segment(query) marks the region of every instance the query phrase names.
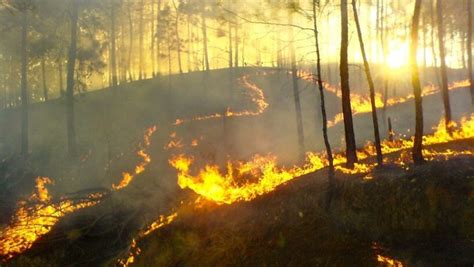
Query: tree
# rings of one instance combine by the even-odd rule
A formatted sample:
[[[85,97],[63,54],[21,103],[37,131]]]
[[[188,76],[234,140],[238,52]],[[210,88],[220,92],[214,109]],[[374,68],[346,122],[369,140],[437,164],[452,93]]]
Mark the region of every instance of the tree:
[[[294,41],[293,27],[289,26],[289,37],[290,45],[289,43],[291,66],[293,94],[295,107],[296,117],[297,130],[298,144],[299,156],[300,160],[303,160],[305,151],[304,144],[304,132],[302,119],[302,115],[298,83],[297,71],[295,54]],[[293,12],[292,8],[297,8],[290,6],[288,11],[289,21],[289,25],[293,25]]]
[[[116,24],[115,19],[116,15],[115,14],[115,2],[116,1],[112,0],[110,2],[110,13],[111,27],[110,31],[111,47],[110,60],[112,75],[111,73],[112,79],[112,87],[116,87],[118,83],[117,73],[116,56]]]
[[[140,6],[139,23],[139,80],[146,78],[146,76],[144,72],[144,17],[144,9],[145,7],[144,0],[141,0]]]
[[[474,105],[474,83],[473,62],[473,56],[472,43],[473,45],[472,39],[473,27],[472,0],[467,0],[467,9],[468,25],[467,30],[468,28],[467,37],[467,44],[468,64],[468,68],[470,83],[470,88],[472,104]]]
[[[204,9],[201,20],[202,26],[203,43],[204,55],[205,67],[206,71],[209,71],[210,69],[209,62],[208,49],[207,30],[206,18],[204,14]]]
[[[357,161],[356,146],[353,124],[350,95],[349,77],[348,60],[348,15],[347,0],[341,0],[341,4],[340,8],[341,12],[341,38],[340,61],[341,92],[342,104],[342,109],[344,120],[344,125],[346,149],[347,168],[353,168]]]
[[[326,150],[328,160],[329,168],[328,174],[329,186],[329,191],[327,205],[329,206],[331,199],[334,180],[334,168],[333,157],[331,147],[328,136],[327,129],[327,117],[325,104],[324,89],[322,78],[320,49],[319,45],[317,17],[317,13],[316,8],[319,4],[319,0],[313,0],[312,6],[313,10],[314,35],[317,60],[316,62],[317,66],[317,80],[320,96],[320,106],[321,110],[323,127],[322,127],[324,142]]]
[[[77,46],[77,35],[78,13],[79,5],[78,0],[71,0],[72,4],[71,12],[70,33],[70,45],[68,53],[67,68],[67,77],[66,100],[66,107],[67,129],[68,151],[70,157],[72,158],[76,157],[77,153],[76,140],[75,124],[74,105],[74,76],[76,60]]]
[[[22,156],[27,156],[29,151],[28,124],[28,98],[29,98],[27,85],[28,65],[27,45],[28,39],[28,11],[32,2],[28,1],[18,2],[18,7],[21,12],[22,17],[21,30],[21,115],[21,152]]]
[[[33,2],[30,0],[18,0],[12,2],[11,5],[12,11],[18,11],[21,17],[20,20],[21,30],[20,34],[21,38],[21,49],[20,47],[21,67],[20,74],[21,78],[20,82],[21,100],[21,132],[20,136],[21,148],[21,155],[25,157],[29,154],[29,140],[28,135],[29,129],[29,103],[28,80],[28,65],[29,61],[28,54],[28,34],[29,22],[28,15],[29,11],[33,8]]]
[[[438,33],[439,49],[441,65],[441,80],[442,84],[441,90],[445,113],[445,117],[446,129],[450,132],[451,116],[451,109],[450,104],[448,82],[446,61],[444,33],[443,17],[443,13],[442,0],[437,0],[437,8],[436,6],[437,14],[437,23]]]
[[[377,110],[375,102],[375,88],[370,69],[365,50],[358,14],[356,4],[356,0],[352,0],[353,14],[354,12],[354,18],[356,25],[359,42],[362,56],[364,63],[364,67],[367,79],[369,85],[371,106],[372,113],[372,117],[374,132],[375,144],[377,155],[377,163],[382,166],[383,162],[383,158],[380,141],[379,127],[378,123]]]
[[[412,84],[414,93],[415,101],[415,113],[416,117],[415,134],[414,145],[412,151],[413,162],[417,165],[424,163],[424,158],[422,153],[423,131],[423,116],[422,97],[422,93],[419,75],[419,72],[417,60],[418,38],[418,30],[420,18],[421,4],[421,0],[416,0],[414,9],[414,13],[412,21],[411,32],[410,58],[410,62],[412,79]]]

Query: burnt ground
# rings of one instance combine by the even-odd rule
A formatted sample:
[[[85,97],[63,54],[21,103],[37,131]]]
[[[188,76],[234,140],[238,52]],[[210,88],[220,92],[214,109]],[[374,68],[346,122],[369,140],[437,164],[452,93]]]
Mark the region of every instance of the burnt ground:
[[[228,153],[233,159],[247,159],[256,153],[277,155],[287,167],[296,153],[296,136],[294,133],[294,104],[291,97],[290,77],[284,72],[260,77],[251,80],[263,88],[270,107],[262,116],[235,118],[228,122],[227,132],[222,121],[206,121],[184,125],[182,128],[169,127],[176,118],[187,118],[197,114],[212,114],[225,111],[229,105],[235,110],[240,108],[253,109],[254,105],[245,97],[245,91],[233,86],[227,70],[213,71],[208,78],[216,82],[205,83],[201,73],[172,76],[172,90],[166,90],[167,78],[133,82],[119,87],[119,94],[113,95],[106,89],[77,96],[80,163],[66,158],[62,99],[32,105],[32,152],[27,160],[13,156],[19,140],[19,110],[10,110],[0,115],[3,163],[0,163],[0,224],[8,224],[18,199],[28,196],[34,188],[34,177],[48,176],[56,180],[50,191],[57,198],[84,189],[108,192],[106,198],[98,206],[83,209],[60,220],[52,232],[37,241],[32,249],[7,264],[8,265],[33,266],[115,265],[117,258],[127,252],[132,236],[162,214],[169,214],[182,201],[194,200],[196,196],[193,192],[176,188],[176,172],[168,165],[169,156],[183,151],[164,151],[163,147],[169,141],[169,133],[175,130],[186,143],[197,136],[203,136],[199,151],[190,151],[198,157],[210,162],[226,160]],[[360,176],[340,176],[343,185],[329,215],[319,207],[326,189],[324,170],[292,181],[276,190],[249,203],[236,203],[229,206],[207,205],[200,209],[185,206],[174,223],[139,243],[144,253],[137,259],[141,265],[376,265],[373,243],[379,241],[387,254],[404,261],[430,265],[430,257],[444,263],[447,259],[459,259],[459,265],[470,261],[464,255],[464,249],[447,250],[444,244],[454,248],[467,248],[467,255],[472,252],[464,241],[474,238],[467,219],[461,228],[458,223],[448,224],[448,229],[464,229],[462,233],[453,233],[440,227],[443,223],[421,223],[399,218],[428,217],[430,222],[451,218],[473,218],[464,214],[447,212],[438,215],[437,210],[427,204],[438,203],[472,203],[472,198],[466,200],[455,198],[441,201],[432,201],[438,197],[438,191],[428,187],[431,177],[435,182],[449,177],[451,168],[458,170],[452,183],[462,188],[473,188],[463,177],[472,177],[470,166],[474,164],[460,160],[432,163],[447,171],[416,174],[430,179],[416,185],[412,194],[421,198],[405,196],[405,192],[411,192],[407,178],[411,173],[395,168],[384,169],[377,181],[387,184],[387,188],[367,186],[376,182],[363,182]],[[145,172],[122,192],[108,193],[111,184],[117,182],[122,171],[133,169],[139,158],[135,154],[145,128],[158,124],[158,132],[153,136],[150,150],[152,161]],[[323,148],[312,86],[301,80],[305,138],[309,149],[318,151]],[[404,133],[411,126],[412,102],[387,109],[394,122],[396,133]],[[427,117],[426,129],[429,132],[442,115],[439,94],[423,98]],[[372,137],[369,114],[354,115],[356,137],[360,146]],[[468,114],[464,105],[469,91],[462,89],[451,93],[453,102],[462,103],[452,108],[455,119]],[[339,113],[338,97],[328,92],[327,97],[329,116]],[[472,140],[437,146],[440,150],[473,147]],[[336,149],[341,139],[341,124],[330,129],[331,142]],[[389,210],[403,211],[414,205],[420,209],[390,217],[384,213]],[[238,68],[236,75],[255,74],[262,70],[253,68]],[[230,147],[224,149],[224,135],[229,136]],[[394,225],[404,231],[399,232],[381,225]],[[350,206],[361,198],[366,205]],[[411,233],[404,225],[418,225]],[[388,237],[409,236],[404,241]],[[223,84],[229,83],[229,91],[222,91]],[[417,233],[429,230],[428,237]],[[384,203],[371,209],[373,203]],[[380,196],[380,198],[365,198],[365,196]],[[427,215],[420,210],[433,212]],[[386,221],[378,221],[377,218],[386,218]],[[403,221],[401,226],[393,222]],[[435,233],[431,229],[443,229]]]
[[[323,208],[327,188],[325,169],[293,180],[271,192],[252,201],[220,206],[205,202],[201,207],[185,204],[178,209],[179,216],[173,223],[160,229],[138,242],[142,252],[136,259],[137,266],[354,266],[381,266],[376,259],[377,254],[397,259],[409,266],[470,266],[474,261],[474,167],[474,158],[470,156],[459,156],[446,161],[432,161],[420,167],[410,166],[408,171],[392,165],[374,170],[372,180],[363,180],[361,175],[344,175],[338,172],[334,197],[328,213]],[[49,234],[39,240],[32,249],[8,264],[14,266],[78,266],[115,265],[116,259],[126,255],[128,243],[142,225],[150,209],[129,209],[112,194],[103,204],[74,214],[65,219]],[[474,147],[474,140],[465,140],[431,147],[440,150]],[[182,191],[179,200],[195,199],[194,192]],[[168,209],[179,206],[179,201],[175,200]],[[113,212],[106,206],[114,206]]]

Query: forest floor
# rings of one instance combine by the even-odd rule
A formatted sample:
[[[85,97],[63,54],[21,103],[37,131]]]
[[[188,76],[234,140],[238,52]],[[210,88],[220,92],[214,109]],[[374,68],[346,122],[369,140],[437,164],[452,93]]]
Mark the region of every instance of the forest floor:
[[[387,266],[383,259],[397,259],[409,266],[468,266],[474,262],[474,156],[459,156],[446,161],[429,162],[421,167],[408,166],[408,170],[394,166],[387,166],[374,170],[370,180],[364,180],[362,175],[349,175],[338,172],[335,194],[328,213],[323,207],[327,185],[326,169],[297,178],[250,202],[240,202],[229,205],[220,205],[204,202],[200,205],[182,205],[175,221],[137,242],[141,252],[135,259],[136,266],[253,266],[257,265],[284,266]],[[127,248],[139,224],[136,217],[138,211],[119,209],[103,214],[103,208],[93,208],[70,216],[36,244],[34,248],[13,261],[13,265],[24,266],[114,265],[118,257],[126,256]],[[437,150],[474,148],[474,138],[430,147]],[[182,200],[194,194],[190,192],[183,192]]]
[[[270,108],[263,114],[255,117],[235,118],[225,126],[222,120],[196,122],[179,127],[171,126],[177,118],[193,117],[197,114],[223,113],[229,106],[232,110],[255,108],[235,81],[235,77],[272,70],[241,68],[231,75],[227,70],[212,71],[209,76],[199,73],[136,82],[120,86],[118,95],[106,90],[86,94],[77,98],[78,135],[81,160],[79,165],[65,157],[64,122],[61,99],[32,106],[32,153],[27,162],[18,158],[7,157],[0,165],[1,182],[0,197],[0,224],[7,224],[18,200],[31,194],[36,176],[49,176],[57,182],[50,190],[57,196],[86,189],[108,192],[111,184],[118,181],[121,173],[136,166],[137,157],[135,152],[145,129],[153,124],[159,126],[149,150],[152,161],[145,171],[123,191],[106,195],[99,205],[80,210],[61,219],[49,234],[37,240],[32,249],[11,261],[10,265],[29,266],[114,265],[117,259],[126,256],[131,241],[141,229],[157,218],[157,214],[168,214],[180,205],[179,216],[173,223],[160,229],[137,243],[143,253],[135,259],[141,266],[210,265],[287,265],[372,266],[380,264],[377,255],[390,256],[412,264],[429,265],[463,265],[474,262],[472,244],[474,234],[473,217],[473,157],[460,157],[444,162],[431,162],[420,168],[402,169],[391,165],[374,171],[372,180],[366,181],[359,175],[337,174],[339,183],[330,214],[320,208],[327,188],[325,170],[298,178],[270,193],[252,201],[220,206],[206,202],[199,208],[185,203],[197,197],[193,191],[179,189],[176,183],[176,171],[167,163],[171,155],[184,151],[163,149],[174,131],[186,142],[199,136],[199,151],[192,151],[197,156],[211,162],[224,163],[230,153],[233,159],[247,160],[251,155],[273,153],[287,166],[293,164],[297,151],[294,120],[294,105],[289,88],[292,78],[283,72],[251,77],[263,90]],[[307,82],[300,80],[305,132],[308,150],[321,151],[323,146],[315,105],[316,95]],[[18,141],[18,109],[0,115],[0,122],[10,126],[10,131],[1,132],[3,151],[13,152]],[[410,101],[387,109],[397,133],[409,134],[411,105]],[[442,104],[437,94],[424,98],[427,130],[436,125],[441,117]],[[361,145],[372,137],[369,114],[354,115],[357,143]],[[453,114],[456,119],[469,114],[470,105],[466,90],[452,91]],[[434,146],[441,151],[474,148],[474,140],[465,140]],[[336,94],[327,92],[328,116],[333,116],[339,112],[340,105]],[[341,124],[329,129],[332,144],[338,149],[342,134]],[[386,156],[396,159],[402,151]],[[173,91],[164,89],[171,82]]]

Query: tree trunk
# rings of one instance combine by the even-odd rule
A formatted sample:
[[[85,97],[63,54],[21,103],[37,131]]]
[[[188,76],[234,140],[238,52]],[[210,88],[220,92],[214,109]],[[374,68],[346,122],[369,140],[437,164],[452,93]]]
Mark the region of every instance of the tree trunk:
[[[183,74],[182,64],[181,55],[181,42],[179,32],[179,14],[180,16],[179,11],[176,5],[175,6],[176,15],[175,26],[175,32],[177,43],[177,50],[178,62],[179,70],[180,74]],[[175,4],[174,2],[173,0],[173,4]]]
[[[132,64],[133,42],[134,38],[133,35],[133,31],[134,33],[133,27],[132,10],[131,3],[129,3],[128,9],[129,29],[129,40],[128,61],[127,65],[129,77],[129,80],[132,81],[133,79],[133,68]]]
[[[411,31],[410,61],[411,70],[412,74],[412,84],[414,93],[415,101],[416,123],[415,130],[415,134],[414,145],[412,150],[412,154],[413,160],[416,165],[420,165],[424,162],[424,158],[422,153],[423,131],[423,119],[422,96],[422,91],[420,82],[418,65],[417,60],[418,38],[418,30],[420,17],[421,5],[421,0],[416,0],[415,5]]]
[[[438,65],[436,53],[435,40],[434,36],[435,26],[435,17],[434,4],[434,0],[431,0],[430,3],[430,10],[431,30],[431,41],[432,53],[434,64],[434,74],[437,81],[437,83],[441,88],[441,83],[439,75]]]
[[[118,84],[117,72],[116,59],[116,30],[115,23],[116,25],[115,18],[115,1],[111,0],[111,52],[111,67],[112,75],[111,73],[112,79],[112,87],[115,88]]]
[[[29,121],[28,100],[27,78],[28,58],[27,52],[28,18],[28,10],[25,8],[22,12],[22,18],[21,41],[21,152],[22,156],[27,156],[29,151],[28,124],[29,126],[28,119]]]
[[[229,68],[232,68],[233,66],[233,59],[232,42],[232,30],[231,23],[229,20],[228,25],[228,39],[229,59]]]
[[[58,78],[60,97],[64,96],[63,72],[63,64],[62,57],[63,53],[61,52],[58,58]]]
[[[304,146],[304,131],[303,127],[301,106],[300,99],[298,83],[297,71],[295,54],[293,29],[290,25],[289,31],[290,49],[291,56],[290,54],[292,74],[293,93],[295,107],[297,130],[298,144],[299,160],[304,160],[305,147]],[[289,15],[289,24],[291,25],[293,22],[292,17],[293,19],[293,14],[291,13]]]
[[[151,57],[152,73],[152,77],[155,77],[156,75],[155,61],[156,57],[155,52],[155,25],[154,21],[155,13],[155,0],[151,0]]]
[[[191,50],[192,38],[191,25],[190,16],[191,15],[187,14],[187,52],[187,60],[188,72],[189,74],[192,70],[191,59],[192,48]]]
[[[73,158],[77,156],[76,139],[75,126],[74,103],[74,77],[76,57],[77,47],[77,33],[78,11],[78,0],[72,0],[71,20],[70,39],[70,45],[68,54],[67,71],[67,80],[66,103],[67,132],[68,144],[68,148],[69,156]]]
[[[239,67],[239,46],[238,29],[238,23],[236,23],[235,27],[234,31],[235,29],[234,43],[235,41],[235,53],[234,51],[235,56],[234,65],[236,68]]]
[[[160,66],[161,46],[160,41],[157,36],[154,37],[158,40],[156,40],[156,57],[157,71],[157,75],[161,74],[160,73]],[[161,12],[161,0],[158,0],[157,3],[157,14],[156,21],[157,25],[156,28],[156,32],[158,32],[159,28],[160,10]]]
[[[48,101],[48,91],[46,79],[45,58],[44,60],[44,57],[41,61],[41,65],[42,79],[42,83],[43,91],[44,101]]]
[[[313,16],[314,30],[315,44],[317,60],[317,80],[320,96],[320,104],[322,119],[322,127],[324,142],[326,149],[329,167],[328,177],[330,188],[330,193],[334,182],[334,167],[332,151],[328,136],[327,128],[327,115],[325,105],[324,88],[322,78],[320,48],[319,44],[317,18],[317,14],[316,7],[318,4],[318,0],[313,0]],[[328,205],[331,199],[331,195],[329,194],[329,198]]]
[[[472,103],[474,106],[474,84],[473,63],[473,55],[472,44],[473,46],[472,39],[473,27],[472,0],[467,0],[468,25],[467,42],[468,65],[469,76],[470,82],[470,88]]]
[[[344,120],[344,124],[346,148],[347,167],[352,169],[357,161],[356,146],[353,124],[350,95],[349,77],[348,60],[348,15],[347,0],[341,0],[341,40],[340,63],[341,91],[342,105],[342,109]]]
[[[357,9],[356,4],[356,0],[352,0],[353,14],[354,12],[354,18],[356,25],[357,31],[361,52],[363,59],[364,63],[364,67],[367,79],[369,85],[371,106],[372,112],[372,119],[373,123],[375,144],[377,155],[377,161],[378,165],[383,165],[383,158],[380,141],[380,137],[376,105],[375,100],[375,88],[370,69],[366,53],[361,30]]]
[[[204,58],[205,65],[206,71],[209,71],[210,69],[209,64],[208,49],[207,30],[206,19],[204,15],[202,15],[202,28],[203,40]]]
[[[144,69],[144,22],[144,17],[143,19],[145,5],[144,0],[141,0],[140,10],[139,29],[139,80],[141,80],[145,78]]]
[[[437,23],[438,31],[439,49],[441,65],[441,77],[442,85],[441,89],[443,101],[445,112],[445,121],[446,129],[450,132],[451,114],[451,109],[450,104],[448,82],[447,71],[445,50],[444,35],[443,15],[442,0],[437,0]]]

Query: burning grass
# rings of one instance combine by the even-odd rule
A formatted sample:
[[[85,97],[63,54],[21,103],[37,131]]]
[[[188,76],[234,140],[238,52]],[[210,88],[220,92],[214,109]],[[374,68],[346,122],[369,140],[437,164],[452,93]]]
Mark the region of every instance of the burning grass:
[[[178,155],[171,159],[170,164],[178,171],[178,185],[182,188],[189,188],[206,199],[221,204],[229,204],[239,201],[249,201],[259,196],[272,191],[277,187],[293,179],[321,169],[327,166],[327,161],[324,153],[308,153],[305,164],[288,168],[278,166],[276,156],[256,156],[251,160],[246,162],[234,161],[228,161],[225,173],[221,172],[219,166],[205,163],[203,168],[197,170],[192,168],[194,158],[184,155]],[[474,115],[470,119],[463,118],[459,126],[453,123],[452,128],[452,134],[448,134],[442,120],[433,134],[424,137],[424,145],[441,144],[456,140],[474,138]],[[354,169],[348,169],[344,167],[345,159],[343,154],[336,154],[334,161],[337,170],[347,174],[368,174],[376,166],[372,163],[357,163]],[[385,154],[408,150],[413,147],[413,140],[400,140],[395,142],[384,141],[382,149]],[[473,155],[472,150],[438,152],[425,149],[424,152],[429,159],[444,158],[457,155]],[[358,152],[359,159],[363,160],[375,156],[374,144],[369,144]],[[405,165],[411,162],[411,158],[401,155],[394,163]]]

